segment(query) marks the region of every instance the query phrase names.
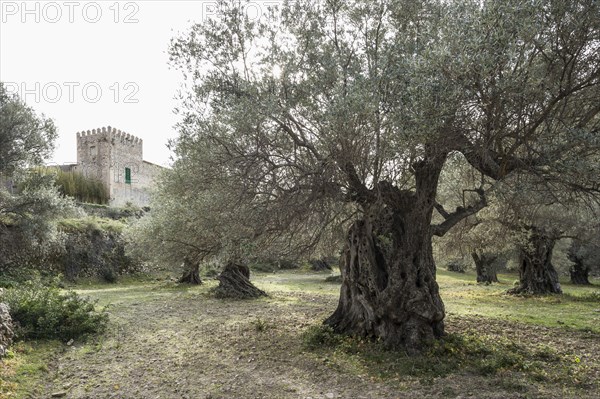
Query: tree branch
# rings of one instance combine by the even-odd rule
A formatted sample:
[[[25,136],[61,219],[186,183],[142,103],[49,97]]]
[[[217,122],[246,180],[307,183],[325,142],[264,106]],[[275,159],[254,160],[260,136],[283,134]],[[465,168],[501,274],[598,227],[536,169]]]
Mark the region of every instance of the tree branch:
[[[365,186],[360,179],[356,171],[355,167],[352,163],[348,161],[342,167],[342,169],[346,174],[349,186],[349,191],[348,195],[350,200],[355,201],[361,204],[372,202],[375,198],[374,193]]]
[[[431,234],[441,237],[449,230],[459,222],[469,216],[473,215],[486,206],[487,206],[487,202],[484,191],[481,189],[475,189],[481,199],[476,203],[465,208],[463,207],[458,207],[455,212],[449,214],[444,210],[442,206],[438,204],[434,205],[436,209],[444,217],[445,221],[437,225],[431,226]],[[446,215],[441,212],[443,211]],[[441,207],[442,211],[440,211]]]
[[[444,207],[436,201],[434,204],[434,207],[443,218],[444,216],[444,219],[448,219],[450,216],[450,214],[446,211]]]

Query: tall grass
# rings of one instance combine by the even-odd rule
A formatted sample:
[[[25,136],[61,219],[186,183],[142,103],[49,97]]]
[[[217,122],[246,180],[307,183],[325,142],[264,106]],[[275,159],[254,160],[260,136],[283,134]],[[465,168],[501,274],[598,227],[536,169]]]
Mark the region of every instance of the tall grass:
[[[55,175],[55,183],[62,195],[73,197],[80,202],[99,204],[107,204],[109,200],[108,191],[103,182],[99,180],[85,176],[79,172],[71,171],[64,171],[57,167],[48,167],[38,171],[47,174],[51,173]]]

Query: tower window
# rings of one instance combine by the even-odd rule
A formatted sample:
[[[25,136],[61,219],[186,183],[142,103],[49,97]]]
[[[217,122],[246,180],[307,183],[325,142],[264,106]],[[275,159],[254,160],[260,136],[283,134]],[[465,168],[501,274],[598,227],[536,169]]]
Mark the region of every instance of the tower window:
[[[127,184],[131,184],[131,169],[126,167],[125,170],[125,183]]]
[[[97,155],[97,147],[95,146],[90,146],[90,156],[92,157],[96,157]]]

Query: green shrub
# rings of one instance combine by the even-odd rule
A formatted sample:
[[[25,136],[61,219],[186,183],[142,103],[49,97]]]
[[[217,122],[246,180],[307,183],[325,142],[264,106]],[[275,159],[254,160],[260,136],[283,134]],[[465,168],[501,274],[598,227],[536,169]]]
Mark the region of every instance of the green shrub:
[[[253,271],[267,273],[272,273],[276,271],[278,269],[277,264],[269,260],[259,260],[252,262],[248,265]]]
[[[92,217],[75,219],[64,219],[59,222],[59,229],[64,233],[65,251],[55,262],[68,280],[74,281],[78,278],[96,276],[107,282],[115,283],[120,275],[137,273],[144,269],[141,261],[130,256],[125,251],[125,241],[121,233],[125,226],[122,222],[106,218]]]
[[[454,259],[456,260],[451,260],[447,263],[446,268],[449,272],[465,273],[467,269],[467,266],[464,261],[463,261],[459,259]]]
[[[23,282],[31,278],[31,272],[28,270],[24,270],[24,268],[10,268],[5,270],[0,267],[0,287],[5,288],[9,288],[17,286]]]
[[[334,347],[340,345],[343,340],[343,336],[334,332],[332,327],[325,325],[316,325],[308,328],[302,335],[302,340],[305,347],[309,349],[314,349],[322,347]]]
[[[2,300],[10,306],[11,317],[17,324],[16,335],[21,339],[56,338],[66,341],[95,333],[103,333],[108,321],[108,314],[105,307],[99,311],[95,311],[95,303],[71,290],[64,293],[58,288],[56,280],[50,284],[44,284],[41,279],[37,278],[16,287],[11,288],[5,291]]]
[[[263,258],[261,259],[254,259],[249,263],[249,267],[254,271],[267,273],[271,273],[275,272],[279,270],[290,270],[297,269],[301,266],[296,262],[290,259],[276,258]]]
[[[105,264],[98,270],[98,274],[100,278],[104,281],[108,283],[115,284],[118,280],[118,276],[117,272],[114,268],[110,267],[110,265]]]

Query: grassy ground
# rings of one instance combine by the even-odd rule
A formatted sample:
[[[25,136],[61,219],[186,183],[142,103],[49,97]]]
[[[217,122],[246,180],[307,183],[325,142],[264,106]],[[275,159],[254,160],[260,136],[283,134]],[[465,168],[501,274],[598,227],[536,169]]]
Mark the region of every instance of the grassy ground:
[[[474,285],[474,275],[440,271],[438,279],[447,310],[447,338],[422,357],[410,358],[401,353],[385,351],[377,343],[336,336],[319,325],[336,307],[340,284],[324,282],[326,274],[284,273],[254,275],[255,283],[270,294],[269,298],[252,301],[222,301],[211,298],[207,292],[216,282],[210,281],[200,287],[186,287],[164,282],[128,282],[124,284],[79,286],[78,291],[99,300],[100,305],[110,304],[111,321],[109,331],[101,337],[68,346],[54,342],[35,342],[15,345],[13,357],[0,365],[0,398],[45,398],[57,393],[72,398],[388,398],[432,397],[437,398],[597,398],[600,378],[600,315],[599,286],[581,288],[563,284],[566,295],[536,298],[506,296],[504,292],[514,284],[515,276],[500,276],[501,283],[490,286]]]

